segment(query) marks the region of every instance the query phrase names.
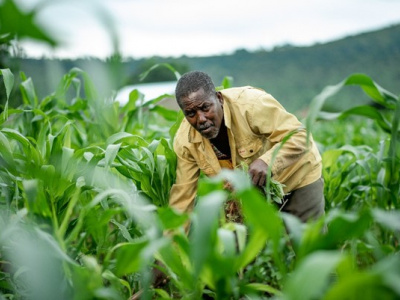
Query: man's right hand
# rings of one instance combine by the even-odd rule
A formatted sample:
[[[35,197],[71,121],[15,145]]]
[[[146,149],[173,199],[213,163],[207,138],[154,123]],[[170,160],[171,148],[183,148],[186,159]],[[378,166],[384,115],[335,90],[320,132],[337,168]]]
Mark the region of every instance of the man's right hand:
[[[264,188],[266,184],[267,173],[269,167],[264,161],[260,159],[256,159],[256,160],[252,162],[249,166],[248,172],[252,181],[253,185],[259,188]]]

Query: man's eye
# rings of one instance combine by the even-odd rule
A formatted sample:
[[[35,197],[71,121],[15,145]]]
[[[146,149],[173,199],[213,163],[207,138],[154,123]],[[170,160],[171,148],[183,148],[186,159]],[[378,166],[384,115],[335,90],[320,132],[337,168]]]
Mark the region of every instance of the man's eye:
[[[193,112],[186,112],[186,116],[190,117],[194,117],[195,113]]]
[[[202,110],[204,111],[208,111],[210,109],[211,105],[210,104],[206,104],[202,106]]]

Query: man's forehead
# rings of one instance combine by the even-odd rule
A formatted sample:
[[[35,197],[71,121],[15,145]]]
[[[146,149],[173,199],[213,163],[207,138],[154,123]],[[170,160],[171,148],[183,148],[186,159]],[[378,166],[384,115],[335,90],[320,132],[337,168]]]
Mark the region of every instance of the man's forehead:
[[[203,88],[201,88],[188,94],[187,98],[189,98],[191,100],[199,100],[197,99],[204,100],[206,98],[208,98],[208,96],[205,92]]]
[[[214,101],[214,97],[213,97],[210,95],[205,93],[203,89],[202,88],[198,90],[190,93],[187,97],[183,97],[183,103],[190,103],[193,105],[201,104],[201,103],[209,101],[211,102]]]

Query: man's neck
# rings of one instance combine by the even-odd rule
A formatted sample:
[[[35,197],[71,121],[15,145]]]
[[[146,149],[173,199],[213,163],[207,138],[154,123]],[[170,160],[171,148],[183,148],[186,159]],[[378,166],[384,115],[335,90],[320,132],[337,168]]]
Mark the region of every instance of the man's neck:
[[[210,142],[220,151],[225,154],[229,157],[231,156],[228,134],[227,129],[224,122],[222,122],[221,127],[218,134],[216,138],[212,139],[210,139]]]

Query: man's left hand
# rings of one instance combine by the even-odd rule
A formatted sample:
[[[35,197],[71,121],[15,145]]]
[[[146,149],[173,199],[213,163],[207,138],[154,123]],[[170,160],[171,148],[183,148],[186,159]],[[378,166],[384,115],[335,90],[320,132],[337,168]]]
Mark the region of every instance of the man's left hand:
[[[248,172],[254,186],[261,188],[265,187],[268,169],[269,167],[263,160],[259,159],[254,160],[249,166]]]

